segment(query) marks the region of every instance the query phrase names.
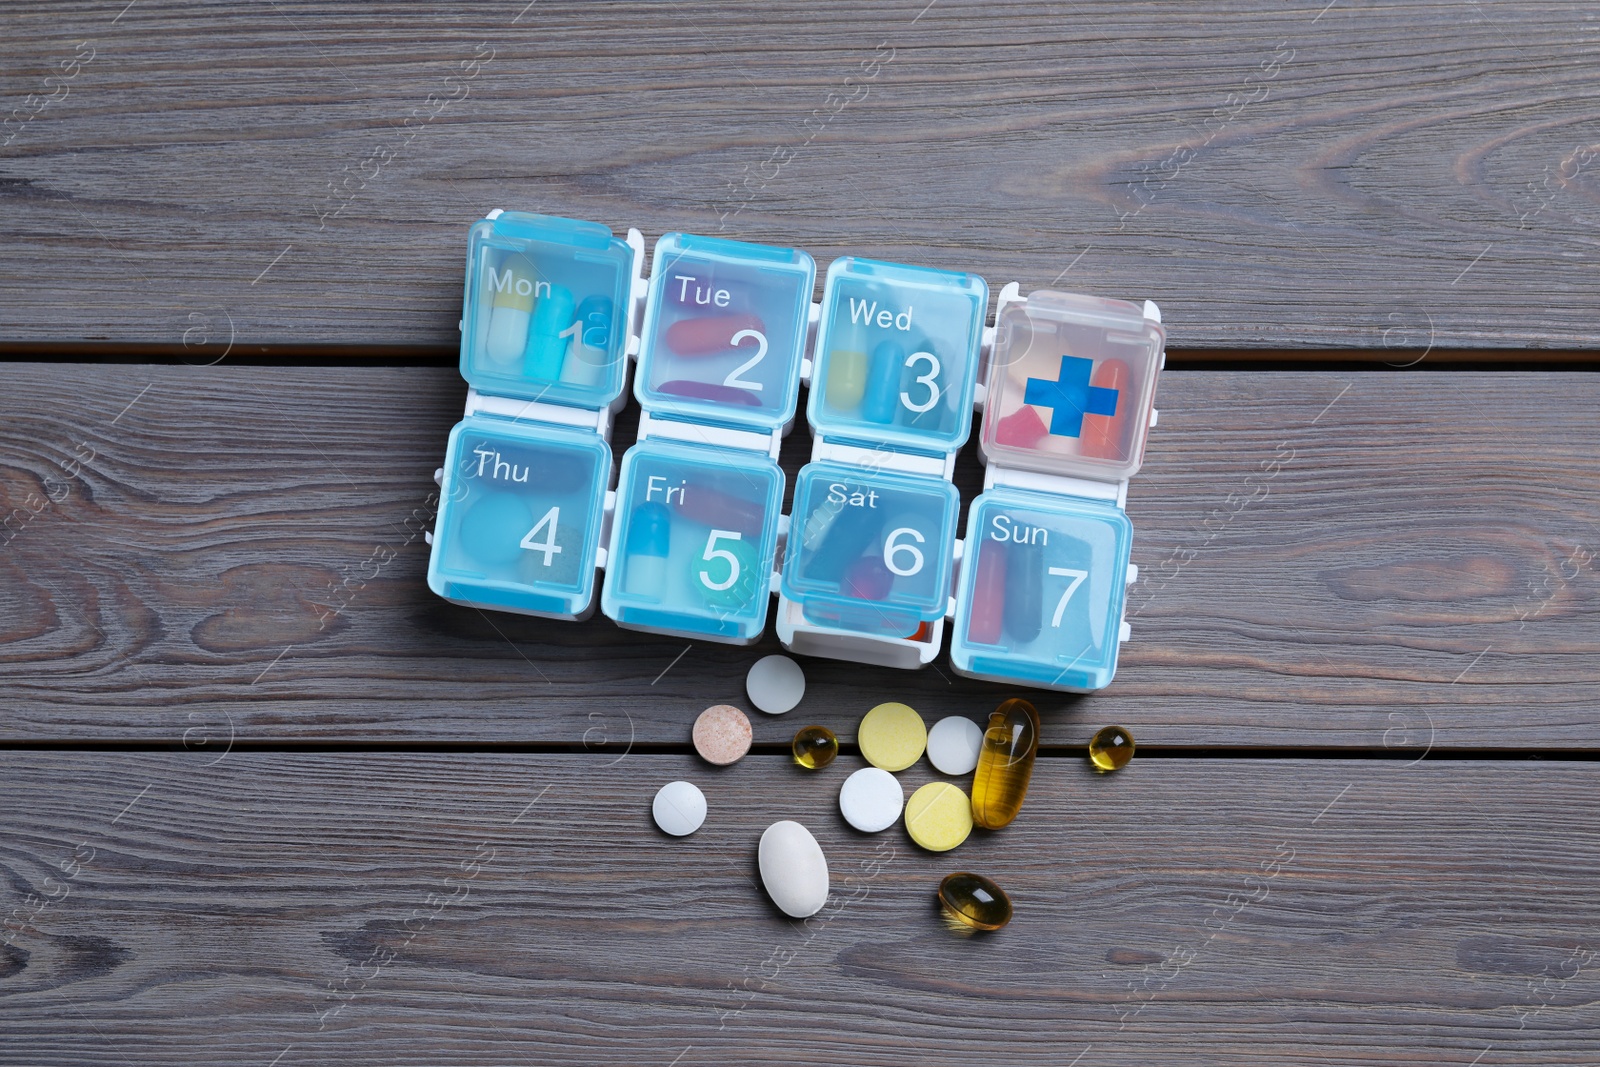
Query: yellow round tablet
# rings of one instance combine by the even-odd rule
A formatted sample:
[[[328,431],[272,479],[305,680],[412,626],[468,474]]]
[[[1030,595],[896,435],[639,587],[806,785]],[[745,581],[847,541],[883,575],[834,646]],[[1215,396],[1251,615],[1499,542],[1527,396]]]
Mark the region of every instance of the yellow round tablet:
[[[928,783],[917,790],[907,802],[904,815],[907,830],[915,843],[930,851],[941,852],[953,849],[968,837],[973,826],[970,800],[962,790],[953,784],[941,781]]]
[[[898,772],[914,764],[923,755],[927,740],[927,730],[923,721],[916,711],[904,704],[891,702],[878,705],[869,711],[858,726],[857,739],[863,756],[873,765],[887,771]]]

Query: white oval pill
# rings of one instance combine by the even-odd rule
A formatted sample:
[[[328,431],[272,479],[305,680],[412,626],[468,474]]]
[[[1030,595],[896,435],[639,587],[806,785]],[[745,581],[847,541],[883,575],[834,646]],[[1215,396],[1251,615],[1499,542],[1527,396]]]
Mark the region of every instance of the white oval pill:
[[[758,847],[758,863],[763,885],[774,903],[786,914],[795,918],[806,918],[820,910],[828,898],[829,877],[826,859],[817,841],[805,827],[794,821],[785,820],[773,824],[764,831]]]
[[[652,812],[654,820],[660,829],[673,836],[687,836],[700,828],[706,818],[707,810],[706,798],[700,789],[688,781],[676,781],[664,785],[657,793],[653,801]]]
[[[792,710],[800,701],[805,691],[805,676],[799,665],[787,656],[773,654],[758,660],[747,673],[747,692],[752,703],[761,711],[771,714],[782,714]]]
[[[951,716],[938,721],[929,733],[927,743],[927,756],[936,769],[948,775],[962,775],[972,772],[976,767],[983,743],[984,731],[978,724],[963,716]]]
[[[847,822],[856,829],[871,833],[882,831],[893,825],[900,817],[904,804],[903,788],[893,774],[878,767],[867,767],[857,771],[848,777],[841,788],[839,800],[841,813]]]

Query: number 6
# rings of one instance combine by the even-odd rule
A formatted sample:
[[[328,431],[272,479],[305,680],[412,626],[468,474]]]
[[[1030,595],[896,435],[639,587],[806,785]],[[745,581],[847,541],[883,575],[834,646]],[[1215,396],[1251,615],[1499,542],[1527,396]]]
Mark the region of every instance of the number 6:
[[[926,537],[914,528],[902,527],[892,531],[886,539],[884,549],[884,562],[893,573],[900,576],[908,577],[919,573],[925,562],[923,554],[917,547],[908,543],[897,543],[902,536],[908,536],[919,543],[926,543]],[[896,563],[896,556],[902,553],[910,553],[913,559],[912,565],[903,568]]]

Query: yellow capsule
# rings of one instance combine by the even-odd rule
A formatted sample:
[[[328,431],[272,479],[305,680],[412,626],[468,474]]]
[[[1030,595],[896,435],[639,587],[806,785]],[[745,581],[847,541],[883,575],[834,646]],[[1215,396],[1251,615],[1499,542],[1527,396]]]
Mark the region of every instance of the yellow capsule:
[[[838,740],[832,731],[822,726],[808,726],[798,731],[794,736],[791,747],[794,761],[803,768],[815,770],[825,767],[833,761],[838,752]]]
[[[1013,909],[1008,896],[1001,888],[988,878],[971,872],[956,872],[945,877],[940,883],[938,897],[946,915],[967,927],[982,931],[995,931],[1006,925],[1012,917]]]
[[[972,810],[975,823],[987,829],[999,829],[1009,824],[1019,812],[1025,798],[1037,750],[1039,727],[1037,712],[1029,702],[1021,699],[1008,699],[992,713],[984,737],[972,790]]]
[[[500,363],[512,363],[521,359],[527,340],[531,316],[540,286],[533,266],[523,255],[511,254],[504,259],[499,270],[489,268],[488,284],[492,295],[484,350],[490,359]]]
[[[825,387],[826,406],[834,413],[845,415],[855,414],[863,399],[867,377],[867,355],[865,351],[838,349],[831,352]]]
[[[1097,771],[1104,773],[1119,770],[1131,760],[1135,749],[1134,740],[1129,732],[1118,726],[1107,726],[1098,731],[1090,741],[1088,750],[1090,759]]]

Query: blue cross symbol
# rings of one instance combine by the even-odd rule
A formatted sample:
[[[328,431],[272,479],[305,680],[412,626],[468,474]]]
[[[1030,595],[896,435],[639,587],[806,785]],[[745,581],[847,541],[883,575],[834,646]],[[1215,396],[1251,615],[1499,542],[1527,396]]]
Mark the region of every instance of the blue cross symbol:
[[[1080,437],[1084,413],[1108,416],[1116,414],[1119,390],[1088,385],[1094,363],[1091,359],[1063,355],[1057,380],[1027,378],[1024,400],[1027,404],[1053,408],[1049,431],[1050,436]]]

